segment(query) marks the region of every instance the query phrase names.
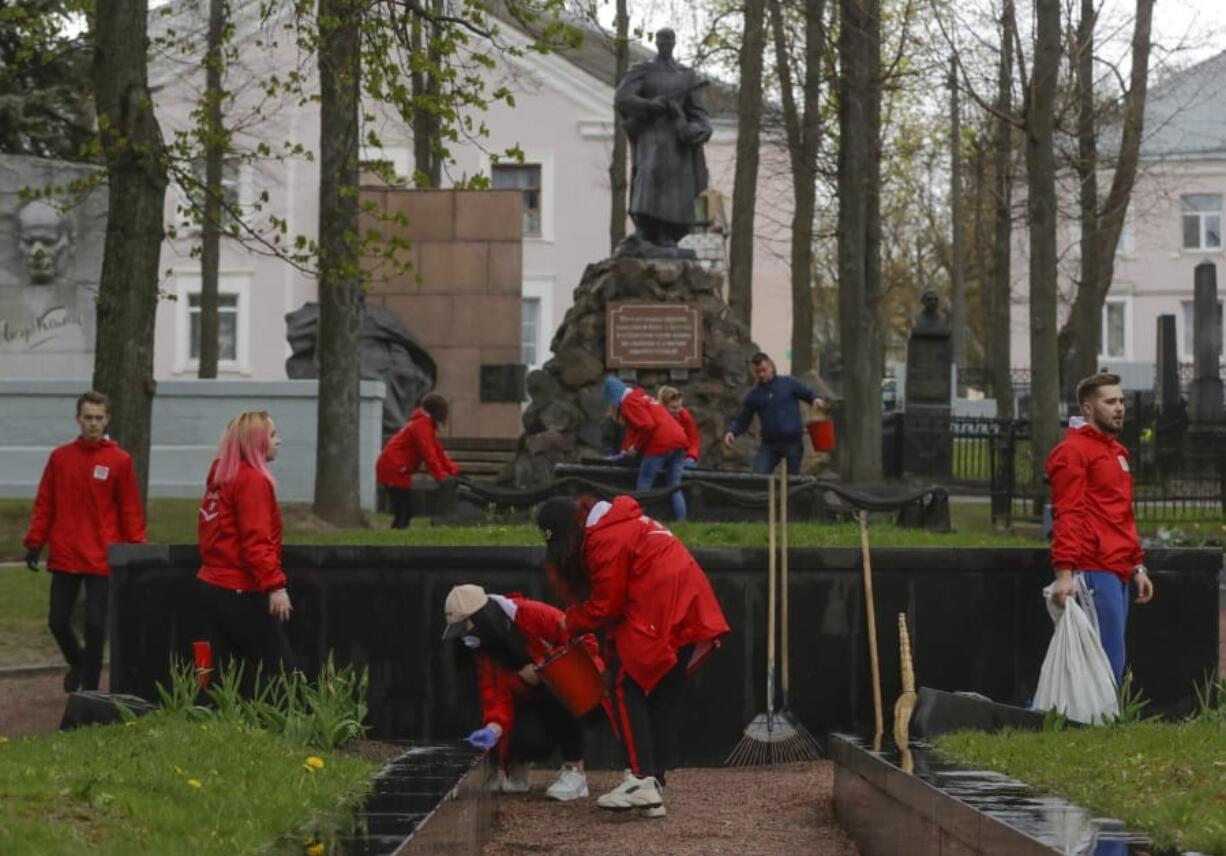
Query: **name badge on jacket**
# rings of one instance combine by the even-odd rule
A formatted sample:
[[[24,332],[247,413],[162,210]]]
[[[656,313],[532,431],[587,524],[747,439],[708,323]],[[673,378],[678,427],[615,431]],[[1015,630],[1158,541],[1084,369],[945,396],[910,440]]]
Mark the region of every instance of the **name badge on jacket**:
[[[95,465],[93,472],[93,479],[106,481],[109,474],[109,467],[102,465]]]
[[[1117,455],[1117,459],[1121,467],[1124,472],[1131,472],[1126,458],[1122,455]]]

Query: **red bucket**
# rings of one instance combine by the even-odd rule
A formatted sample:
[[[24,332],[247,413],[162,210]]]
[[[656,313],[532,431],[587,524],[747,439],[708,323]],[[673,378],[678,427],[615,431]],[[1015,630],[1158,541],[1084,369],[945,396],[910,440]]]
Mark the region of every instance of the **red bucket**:
[[[835,447],[835,424],[832,419],[811,421],[806,425],[814,451],[823,453],[833,451]]]
[[[200,689],[207,689],[210,683],[212,668],[212,659],[211,646],[208,641],[194,641],[193,645],[196,673]]]
[[[606,695],[606,687],[604,678],[581,639],[577,639],[550,656],[537,667],[537,672],[545,684],[564,706],[576,717],[582,717],[600,704]]]

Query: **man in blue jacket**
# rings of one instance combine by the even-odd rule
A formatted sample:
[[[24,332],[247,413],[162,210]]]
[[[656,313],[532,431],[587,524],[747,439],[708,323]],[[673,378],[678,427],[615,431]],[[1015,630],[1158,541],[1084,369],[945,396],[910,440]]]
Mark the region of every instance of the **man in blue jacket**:
[[[731,448],[736,436],[746,432],[756,412],[760,421],[761,444],[751,466],[754,473],[767,474],[774,470],[781,458],[787,458],[789,474],[799,474],[803,451],[804,426],[801,421],[798,399],[820,407],[824,402],[816,393],[791,376],[777,374],[773,361],[764,353],[758,352],[751,357],[752,370],[757,383],[744,398],[741,409],[731,423],[724,437],[724,446]]]

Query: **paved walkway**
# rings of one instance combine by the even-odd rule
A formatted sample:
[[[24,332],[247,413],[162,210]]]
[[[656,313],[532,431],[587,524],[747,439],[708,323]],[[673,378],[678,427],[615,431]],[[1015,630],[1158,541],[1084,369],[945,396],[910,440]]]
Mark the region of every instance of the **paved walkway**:
[[[858,856],[858,850],[836,822],[831,805],[833,766],[828,761],[763,768],[680,769],[669,774],[666,819],[644,819],[632,813],[616,813],[598,810],[594,799],[620,781],[621,772],[597,771],[589,775],[590,799],[564,804],[548,801],[542,793],[554,776],[553,771],[533,771],[533,793],[521,796],[499,795],[496,802],[491,839],[483,850],[483,856],[508,856],[534,852],[556,856],[621,856],[628,854],[655,854],[675,856]]]

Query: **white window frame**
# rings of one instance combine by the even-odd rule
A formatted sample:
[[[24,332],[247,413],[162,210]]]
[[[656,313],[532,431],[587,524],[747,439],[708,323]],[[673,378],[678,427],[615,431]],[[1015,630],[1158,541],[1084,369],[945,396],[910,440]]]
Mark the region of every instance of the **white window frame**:
[[[541,183],[540,197],[541,205],[541,234],[537,236],[522,236],[523,243],[553,243],[555,239],[555,183],[554,156],[552,151],[533,149],[523,149],[523,161],[504,160],[502,164],[510,166],[523,165],[536,165],[540,167]],[[492,180],[492,164],[488,152],[482,152],[479,167],[480,173]]]
[[[1104,302],[1100,315],[1100,352],[1098,356],[1099,360],[1130,360],[1133,352],[1133,336],[1132,327],[1133,309],[1131,296],[1109,296]],[[1124,350],[1122,354],[1113,355],[1106,353],[1107,345],[1107,308],[1109,304],[1123,305],[1124,317],[1123,321],[1124,335]]]
[[[386,161],[391,163],[395,171],[397,180],[397,186],[406,186],[411,185],[414,172],[411,154],[409,148],[404,146],[394,146],[376,147],[362,144],[359,148],[359,163],[373,161]]]
[[[554,330],[554,294],[556,277],[551,274],[530,274],[524,276],[521,291],[521,299],[536,299],[540,308],[538,320],[536,355],[537,363],[527,366],[528,371],[540,368],[553,355],[549,350]]]
[[[1223,212],[1222,207],[1223,196],[1219,193],[1198,193],[1182,193],[1179,198],[1179,243],[1181,251],[1187,253],[1222,253],[1222,245]],[[1215,247],[1207,246],[1205,242],[1206,234],[1205,222],[1206,216],[1215,213],[1211,211],[1199,212],[1186,212],[1183,207],[1184,199],[1193,196],[1216,196],[1218,200],[1218,208],[1217,212],[1218,220],[1219,245]],[[1184,218],[1190,216],[1198,216],[1199,225],[1198,246],[1189,247],[1184,244]]]
[[[171,225],[175,228],[177,237],[198,238],[202,232],[202,224],[198,222],[191,222],[181,228],[180,227],[186,220],[193,204],[189,193],[182,184],[175,183],[176,201],[175,209],[172,213]],[[253,188],[250,163],[240,161],[238,165],[237,188],[237,202],[239,210],[245,213],[249,211],[253,204]],[[223,234],[226,226],[225,215],[223,211]]]
[[[237,295],[236,360],[218,360],[218,373],[250,375],[250,325],[251,317],[250,302],[251,284],[254,275],[252,271],[224,270],[219,273],[219,293]],[[201,275],[198,269],[174,270],[176,302],[174,374],[196,373],[199,369],[199,360],[190,357],[190,318],[189,295],[199,293],[201,289]]]

